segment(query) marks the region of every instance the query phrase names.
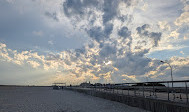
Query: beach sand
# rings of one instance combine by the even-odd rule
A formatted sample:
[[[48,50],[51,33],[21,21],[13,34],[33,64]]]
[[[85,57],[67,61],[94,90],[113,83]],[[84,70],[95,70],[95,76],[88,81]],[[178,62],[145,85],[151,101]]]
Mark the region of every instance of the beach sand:
[[[147,111],[137,108],[128,106],[124,104],[100,98],[87,95],[80,93],[75,92],[66,90],[54,90],[50,87],[14,87],[0,86],[0,112],[145,112]]]

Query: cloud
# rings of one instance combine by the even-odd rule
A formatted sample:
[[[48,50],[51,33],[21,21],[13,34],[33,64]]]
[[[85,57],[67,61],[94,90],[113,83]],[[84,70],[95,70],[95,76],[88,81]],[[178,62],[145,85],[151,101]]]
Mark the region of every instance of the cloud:
[[[149,38],[151,38],[153,42],[153,46],[157,47],[158,46],[158,42],[160,41],[162,33],[160,32],[151,32],[147,30],[151,27],[147,24],[142,25],[144,26],[138,27],[136,28],[137,32],[138,33],[140,37]]]
[[[158,23],[161,29],[164,30],[170,30],[171,28],[171,26],[166,22],[168,21],[159,21]]]
[[[88,0],[66,0],[63,5],[64,11],[65,14],[69,17],[75,15],[77,15],[81,17],[84,16],[85,10],[85,8],[89,8],[93,7],[98,6],[98,1],[96,0],[86,1]]]
[[[119,36],[126,38],[131,36],[131,33],[128,29],[128,28],[124,26],[124,27],[121,28],[118,33]]]
[[[63,6],[64,12],[67,17],[71,19],[71,20],[74,24],[85,23],[82,27],[78,26],[81,28],[85,27],[84,28],[84,29],[89,35],[89,36],[98,42],[101,42],[110,37],[108,36],[112,33],[114,25],[112,24],[112,20],[121,18],[120,17],[119,6],[121,4],[126,4],[126,7],[130,7],[135,5],[136,1],[119,0],[113,1],[115,0],[111,0],[97,1],[98,0],[90,1],[90,2],[86,0],[66,0],[63,4]]]
[[[46,62],[44,57],[42,54],[41,56],[36,53],[37,52],[27,51],[23,51],[19,53],[17,50],[14,50],[8,49],[6,45],[1,43],[2,48],[1,46],[0,48],[1,60],[4,61],[11,63],[17,64],[18,65],[23,66],[28,64],[31,65],[32,68],[39,68],[41,67],[42,69],[43,64],[47,63]]]
[[[40,66],[40,64],[38,62],[34,61],[26,61],[34,68],[36,68]]]
[[[50,18],[51,18],[56,21],[58,22],[59,20],[58,16],[57,18],[57,13],[56,12],[52,13],[48,12],[45,12],[45,15]]]
[[[112,55],[115,55],[116,53],[116,48],[113,46],[108,45],[104,45],[100,51],[99,54],[101,57],[108,57]]]
[[[189,12],[186,12],[182,13],[180,17],[176,19],[175,24],[178,26],[184,24],[188,24],[189,22]]]
[[[189,9],[189,4],[187,0],[182,0],[181,2],[183,3],[184,7],[182,10],[183,10],[183,11],[180,16],[176,19],[174,23],[176,24],[174,25],[180,26],[184,24],[188,24],[189,22],[189,11],[188,13]]]
[[[126,5],[125,10],[131,7],[136,7],[134,6],[138,3],[134,1],[130,1],[116,0],[118,1],[105,0],[100,2],[96,1],[92,4],[85,1],[66,1],[63,6],[66,17],[70,18],[76,28],[83,29],[92,38],[91,43],[84,47],[85,51],[81,53],[76,51],[74,52],[67,52],[67,59],[63,60],[66,62],[67,68],[73,67],[73,69],[67,70],[78,76],[76,77],[88,77],[81,74],[91,74],[95,75],[96,79],[101,82],[106,81],[119,81],[124,79],[120,74],[127,74],[127,76],[139,76],[134,79],[135,81],[142,76],[148,73],[159,76],[156,74],[160,72],[151,72],[158,68],[162,68],[160,64],[155,60],[149,59],[144,56],[148,54],[151,49],[155,49],[159,44],[161,40],[162,36],[162,32],[155,32],[150,24],[144,24],[141,26],[137,26],[136,29],[138,36],[132,35],[136,33],[132,28],[125,25],[123,25],[126,19],[125,20],[119,19],[123,17],[126,18],[132,15],[125,15],[119,10],[122,3]],[[170,29],[169,23],[160,23],[162,29]],[[154,66],[150,66],[149,67],[150,63],[154,63]],[[131,48],[138,48],[138,50],[134,50]],[[75,58],[77,55],[77,61]],[[90,80],[89,76],[87,79]]]

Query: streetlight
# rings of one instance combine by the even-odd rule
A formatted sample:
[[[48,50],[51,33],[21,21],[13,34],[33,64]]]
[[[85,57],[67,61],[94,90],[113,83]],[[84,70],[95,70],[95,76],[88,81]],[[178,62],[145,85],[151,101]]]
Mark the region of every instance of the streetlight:
[[[173,87],[173,80],[172,69],[172,65],[171,67],[170,63],[164,61],[160,61],[160,62],[165,63],[167,63],[171,69],[171,75],[172,85],[172,89]]]
[[[171,69],[171,76],[172,84],[172,88],[173,90],[173,82],[172,69],[172,65],[171,67],[170,63],[164,61],[160,61],[160,62],[165,63],[167,63]],[[173,93],[174,101],[175,99],[175,94]],[[172,92],[173,92],[174,91],[172,91]]]

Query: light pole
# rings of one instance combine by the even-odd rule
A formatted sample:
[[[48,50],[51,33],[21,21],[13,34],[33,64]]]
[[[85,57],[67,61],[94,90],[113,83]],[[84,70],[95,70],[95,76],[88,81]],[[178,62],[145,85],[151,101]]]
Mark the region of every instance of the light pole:
[[[172,69],[172,65],[171,67],[170,63],[164,61],[160,61],[160,62],[165,63],[167,63],[171,69],[171,75],[172,85],[172,89],[173,87],[173,80]]]
[[[172,65],[171,67],[170,63],[164,61],[160,61],[160,62],[165,63],[167,63],[171,69],[171,76],[172,84],[172,88],[173,90],[173,80],[172,69]],[[173,100],[175,100],[175,95],[173,91],[172,90],[173,93]]]

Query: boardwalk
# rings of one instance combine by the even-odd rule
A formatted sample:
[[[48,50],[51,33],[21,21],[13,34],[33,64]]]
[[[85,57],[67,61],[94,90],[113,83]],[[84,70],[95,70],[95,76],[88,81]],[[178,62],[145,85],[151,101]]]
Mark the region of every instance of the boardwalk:
[[[146,112],[146,111],[133,107],[127,106],[127,105],[116,102],[110,101],[103,99],[83,94],[71,91],[63,90],[52,90],[52,88],[46,87],[0,87],[0,112]]]

